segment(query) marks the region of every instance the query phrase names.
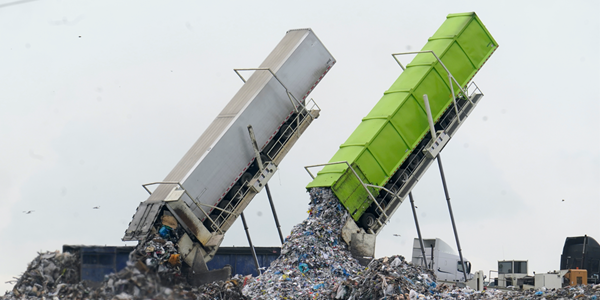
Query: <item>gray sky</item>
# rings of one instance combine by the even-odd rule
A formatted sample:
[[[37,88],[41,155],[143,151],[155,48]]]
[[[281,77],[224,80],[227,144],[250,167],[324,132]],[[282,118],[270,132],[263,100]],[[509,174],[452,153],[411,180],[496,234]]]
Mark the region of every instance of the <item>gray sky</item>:
[[[475,11],[500,46],[474,79],[486,96],[443,152],[444,164],[464,255],[472,262],[474,271],[496,269],[497,259],[529,259],[529,273],[557,270],[565,237],[587,234],[600,240],[600,229],[597,220],[600,213],[599,72],[599,4],[595,1],[413,1],[383,1],[368,5],[350,1],[235,1],[98,1],[69,0],[1,1],[0,6],[0,225],[0,292],[12,287],[4,282],[23,272],[37,251],[61,249],[63,244],[124,245],[120,240],[139,203],[148,197],[140,184],[162,180],[242,85],[232,68],[257,67],[289,29],[311,27],[338,62],[311,95],[322,108],[322,113],[287,156],[270,183],[284,233],[305,218],[308,199],[304,187],[310,180],[302,166],[327,162],[401,72],[390,53],[420,49],[450,13]],[[441,238],[455,246],[437,166],[432,166],[414,190],[423,236]],[[378,238],[377,256],[400,254],[410,259],[415,229],[408,201],[400,208]],[[278,245],[279,241],[265,194],[260,194],[245,211],[254,243],[259,246]],[[238,221],[227,234],[223,245],[247,246],[242,226]]]

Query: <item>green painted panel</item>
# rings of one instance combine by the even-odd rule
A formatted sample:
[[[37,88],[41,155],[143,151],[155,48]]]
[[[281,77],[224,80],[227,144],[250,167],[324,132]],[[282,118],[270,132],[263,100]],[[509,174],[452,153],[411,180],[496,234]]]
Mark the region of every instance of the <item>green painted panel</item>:
[[[363,172],[366,177],[366,183],[375,184],[379,184],[383,179],[388,178],[380,163],[376,159],[370,151],[367,148],[366,151],[363,151],[356,161],[356,164],[361,168]]]
[[[307,186],[307,188],[328,186],[332,186],[348,168],[347,164],[341,163],[342,164],[337,164],[325,166],[322,170],[318,172],[318,176]],[[350,147],[344,147],[339,149],[334,156],[329,162],[341,162],[343,161],[354,162],[363,150],[364,152],[364,147],[356,146]]]
[[[381,129],[385,124],[387,120],[377,119],[371,119],[369,120],[365,120],[359,124],[359,125],[351,135],[341,147],[345,147],[347,145],[352,145],[361,144],[366,146],[366,144],[370,143],[374,136],[376,136]]]
[[[452,74],[459,82],[464,81],[465,78],[469,78],[473,71],[476,71],[475,67],[467,55],[459,45],[457,42],[453,42],[447,51],[443,61],[445,66],[449,69]],[[444,76],[447,80],[447,72],[443,71],[440,71],[440,75],[446,75]],[[455,93],[457,89],[455,85]]]
[[[452,38],[459,33],[461,29],[465,27],[469,22],[471,20],[471,16],[466,14],[471,14],[470,12],[465,14],[452,14],[448,15],[446,20],[434,34],[431,38]]]
[[[414,149],[419,142],[428,132],[428,124],[422,101],[423,94],[428,94],[435,123],[453,102],[447,72],[431,53],[417,54],[371,111],[329,162],[347,161],[358,169],[365,182],[382,186]],[[458,82],[460,86],[464,88],[498,46],[496,42],[478,18],[475,13],[449,14],[444,22],[421,50],[432,50],[442,61]],[[356,221],[370,203],[367,193],[346,165],[325,166],[306,188],[331,186],[340,200],[353,216]],[[454,85],[455,95],[459,90],[458,86]]]
[[[332,185],[332,189],[340,201],[349,212],[355,221],[358,221],[360,217],[369,206],[370,203],[368,194],[356,176],[357,174],[364,182],[366,178],[361,169],[356,164],[352,164],[354,171],[355,169],[356,174],[349,169],[340,176],[336,182]],[[372,188],[370,192],[375,192]]]
[[[492,50],[495,45],[495,42],[492,37],[487,35],[485,30],[479,22],[473,21],[469,25],[465,30],[461,36],[457,40],[458,44],[460,45],[469,57],[475,62],[481,63],[475,67],[479,68],[483,64],[489,55],[490,50]]]
[[[384,95],[371,111],[369,113],[365,119],[372,118],[387,118],[392,117],[395,113],[398,107],[412,95],[407,92],[396,92],[398,93],[388,94]]]
[[[424,80],[415,89],[413,95],[422,103],[422,95],[427,94],[429,99],[432,115],[436,121],[442,114],[445,109],[452,101],[452,96],[451,91],[442,78],[435,69],[431,68],[429,72],[424,76]]]
[[[368,177],[372,180],[379,183],[385,180],[395,172],[395,169],[399,159],[410,150],[410,149],[398,132],[391,123],[385,122],[387,123],[369,146],[368,149],[379,163],[380,166],[385,173],[383,178],[374,178]]]
[[[400,109],[391,120],[392,124],[396,127],[410,148],[405,155],[401,158],[402,162],[405,158],[404,156],[408,156],[410,150],[417,146],[424,132],[428,131],[429,127],[425,111],[413,96],[410,96],[402,105]]]
[[[388,94],[398,92],[409,92],[422,81],[423,77],[428,73],[429,67],[412,67],[406,69],[400,76],[384,94]]]

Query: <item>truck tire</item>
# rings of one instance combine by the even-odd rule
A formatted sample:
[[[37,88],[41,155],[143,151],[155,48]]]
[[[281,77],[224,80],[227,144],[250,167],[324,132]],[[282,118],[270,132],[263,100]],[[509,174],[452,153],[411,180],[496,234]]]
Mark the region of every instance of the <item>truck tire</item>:
[[[269,141],[269,143],[263,148],[263,152],[270,155],[275,155],[278,151],[280,147],[280,146],[275,147],[276,138],[274,138]]]
[[[240,177],[239,182],[243,185],[247,183],[251,180],[253,176],[248,172],[246,172]]]
[[[410,159],[409,168],[413,170],[414,171],[418,165],[420,161],[419,158],[418,154],[414,153],[408,158]]]
[[[292,134],[292,130],[289,124],[285,123],[286,124],[282,125],[279,131],[280,132],[280,136],[284,139],[282,140],[285,141],[290,138]]]
[[[271,160],[267,155],[263,154],[260,155],[261,159],[261,160],[263,164],[263,166],[266,165],[267,162],[271,161]]]
[[[242,185],[236,184],[232,186],[232,187],[228,193],[225,197],[225,199],[229,200],[233,200],[234,197],[239,190],[240,190],[241,186]]]
[[[395,194],[397,193],[399,189],[395,184],[389,183],[385,185],[385,188],[389,190],[392,193],[385,192],[386,197],[385,195],[384,199],[394,199]],[[385,201],[387,200],[382,200]]]
[[[387,207],[388,201],[384,199],[385,200],[382,200],[379,204],[382,208],[385,211]]]
[[[225,208],[230,202],[229,200],[223,199],[220,203],[219,201],[218,207],[222,209],[226,209]]]
[[[210,217],[218,226],[222,225],[223,222],[225,217],[225,214],[221,215],[221,211],[215,210],[210,216]]]
[[[205,227],[211,231],[211,232],[215,231],[215,228],[212,227],[213,223],[211,223],[214,222],[218,225],[216,226],[220,226],[219,218],[218,214],[217,214],[213,212],[209,216],[204,222]],[[210,221],[212,220],[212,222]]]
[[[359,220],[359,222],[364,229],[368,229],[373,227],[376,223],[376,219],[374,214],[370,213],[366,212],[368,213],[364,213]]]

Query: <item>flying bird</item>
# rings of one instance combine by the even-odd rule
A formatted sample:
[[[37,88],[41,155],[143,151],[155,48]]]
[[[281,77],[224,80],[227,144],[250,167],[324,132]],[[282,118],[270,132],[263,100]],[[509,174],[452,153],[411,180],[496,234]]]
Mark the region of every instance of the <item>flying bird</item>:
[[[393,236],[399,237],[402,235],[398,234],[393,234]]]
[[[34,212],[34,210],[31,210],[27,211],[23,211],[23,213],[28,214],[32,214],[30,213]]]
[[[562,199],[562,203],[563,202],[566,200]]]
[[[100,207],[101,206],[97,206],[93,207],[93,209],[99,209]]]

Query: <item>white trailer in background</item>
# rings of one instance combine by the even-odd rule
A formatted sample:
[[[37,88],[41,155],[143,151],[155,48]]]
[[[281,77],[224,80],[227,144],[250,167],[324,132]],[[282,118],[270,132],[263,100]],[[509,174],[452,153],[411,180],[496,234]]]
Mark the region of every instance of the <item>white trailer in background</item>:
[[[424,248],[427,264],[426,268],[433,270],[436,276],[439,281],[464,282],[473,279],[473,274],[471,274],[471,263],[465,259],[464,263],[465,265],[468,278],[465,280],[461,262],[459,255],[446,243],[438,238],[433,239],[423,239]],[[418,238],[415,238],[413,243],[412,264],[416,266],[424,266],[424,262],[420,244]]]
[[[542,274],[534,272],[534,288],[537,290],[543,287],[547,289],[555,289],[563,287],[564,279],[565,274],[570,270],[562,270],[558,271],[554,270],[556,271],[546,273],[542,273]]]
[[[270,178],[283,158],[305,130],[320,113],[320,109],[308,96],[336,61],[311,29],[289,30],[282,40],[257,69],[240,69],[234,70],[245,83],[163,181],[144,185],[150,194],[147,200],[140,204],[123,238],[124,241],[143,240],[153,230],[160,216],[167,211],[174,216],[186,232],[177,245],[184,261],[194,269],[201,271],[206,269],[205,262],[212,258],[223,239],[225,233]],[[251,71],[255,72],[245,81],[242,71]],[[249,125],[253,130],[256,144],[255,148],[249,133]],[[207,105],[219,100],[206,98]],[[158,185],[152,193],[147,185]],[[258,165],[257,155],[263,163]]]

